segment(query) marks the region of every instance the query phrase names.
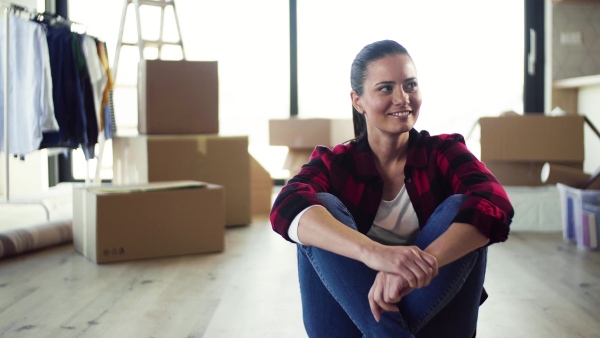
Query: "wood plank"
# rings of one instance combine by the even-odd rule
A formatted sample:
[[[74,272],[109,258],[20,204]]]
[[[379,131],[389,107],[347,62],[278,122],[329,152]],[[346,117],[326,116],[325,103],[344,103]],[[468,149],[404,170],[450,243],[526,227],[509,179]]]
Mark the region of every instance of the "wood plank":
[[[303,327],[296,268],[295,246],[284,241],[272,231],[267,218],[263,216],[249,226],[226,229],[226,249],[224,253],[186,256],[97,265],[75,252],[72,245],[65,245],[16,257],[0,260],[0,337],[26,336],[37,337],[96,337],[100,336],[183,337],[223,338],[228,337],[306,337]],[[481,308],[478,333],[482,337],[600,337],[600,251],[584,251],[563,242],[560,233],[535,233],[513,232],[506,243],[490,246],[485,287],[491,296]]]

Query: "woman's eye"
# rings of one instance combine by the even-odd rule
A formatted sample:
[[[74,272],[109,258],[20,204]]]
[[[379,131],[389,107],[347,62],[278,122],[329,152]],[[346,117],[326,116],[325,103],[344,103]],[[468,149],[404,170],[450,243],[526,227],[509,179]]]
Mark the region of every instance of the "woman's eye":
[[[393,89],[391,85],[386,85],[379,88],[379,90],[383,92],[391,92]]]
[[[415,82],[411,82],[407,84],[406,87],[407,90],[415,90],[415,88],[419,85]]]

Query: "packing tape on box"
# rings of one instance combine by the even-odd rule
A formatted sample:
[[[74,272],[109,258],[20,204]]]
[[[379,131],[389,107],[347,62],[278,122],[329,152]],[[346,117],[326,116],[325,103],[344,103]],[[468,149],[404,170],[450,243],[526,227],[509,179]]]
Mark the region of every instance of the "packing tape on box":
[[[561,183],[568,186],[579,188],[589,180],[590,175],[585,173],[579,169],[563,166],[557,164],[546,162],[543,166],[541,172],[541,179],[542,183],[548,184],[552,184]]]

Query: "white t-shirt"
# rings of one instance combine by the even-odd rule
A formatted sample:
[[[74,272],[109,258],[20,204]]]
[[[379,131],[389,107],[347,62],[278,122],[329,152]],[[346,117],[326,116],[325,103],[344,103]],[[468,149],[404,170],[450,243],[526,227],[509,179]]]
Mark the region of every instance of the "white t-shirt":
[[[10,12],[9,31],[9,67],[8,71],[9,129],[9,153],[23,155],[39,149],[42,138],[42,132],[51,131],[58,131],[59,127],[55,118],[52,91],[52,81],[47,40],[45,32],[42,26],[36,23],[19,18]],[[0,53],[0,150],[5,151],[4,138],[4,75],[6,71],[4,67],[4,53]],[[0,46],[4,50],[5,33],[4,29],[0,29]],[[0,27],[4,27],[4,17],[0,21]]]
[[[368,237],[380,243],[390,245],[412,245],[414,242],[420,230],[417,217],[404,185],[401,190],[393,200],[389,201],[382,200],[374,220],[373,225],[367,234]]]
[[[412,245],[420,230],[417,216],[411,203],[407,192],[404,185],[394,200],[388,201],[382,200],[379,207],[372,226],[366,236],[377,242],[388,245]],[[288,231],[288,236],[297,243],[302,244],[298,238],[298,229],[299,221],[304,212],[313,207],[323,207],[319,205],[313,205],[300,212],[293,220]]]

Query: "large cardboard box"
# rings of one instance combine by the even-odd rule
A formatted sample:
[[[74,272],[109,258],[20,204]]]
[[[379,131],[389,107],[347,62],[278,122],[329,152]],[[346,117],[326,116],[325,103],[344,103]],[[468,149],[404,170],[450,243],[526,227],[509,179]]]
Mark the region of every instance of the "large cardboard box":
[[[73,193],[73,235],[75,249],[92,261],[100,263],[198,253],[223,251],[225,214],[224,205],[224,190],[221,186],[196,182],[171,182],[167,183],[114,187],[93,187],[75,186]]]
[[[541,116],[530,115],[528,116],[502,117],[486,117],[479,120],[481,128],[481,161],[513,161],[582,162],[584,158],[583,136],[584,128],[584,116]]]
[[[251,223],[250,162],[247,136],[222,136],[214,135],[143,135],[113,138],[113,183],[117,185],[167,181],[190,180],[208,182],[225,186],[225,195],[226,225],[242,225]]]
[[[288,119],[273,119],[269,120],[269,127],[270,145],[275,146],[286,146],[292,149],[312,149],[318,145],[322,145],[332,147],[340,143],[353,139],[354,135],[353,123],[351,119],[334,119],[312,118],[308,119],[296,118],[290,118]]]
[[[143,134],[211,134],[219,132],[219,121],[218,66],[217,62],[192,61],[141,60],[139,64],[138,97],[138,131]]]
[[[480,118],[479,122],[481,129],[481,159],[503,185],[512,185],[539,186],[543,184],[541,180],[541,169],[544,163],[549,162],[579,169],[583,168],[584,154],[583,138],[584,126],[584,116],[559,116],[527,115],[525,116],[499,117]]]

